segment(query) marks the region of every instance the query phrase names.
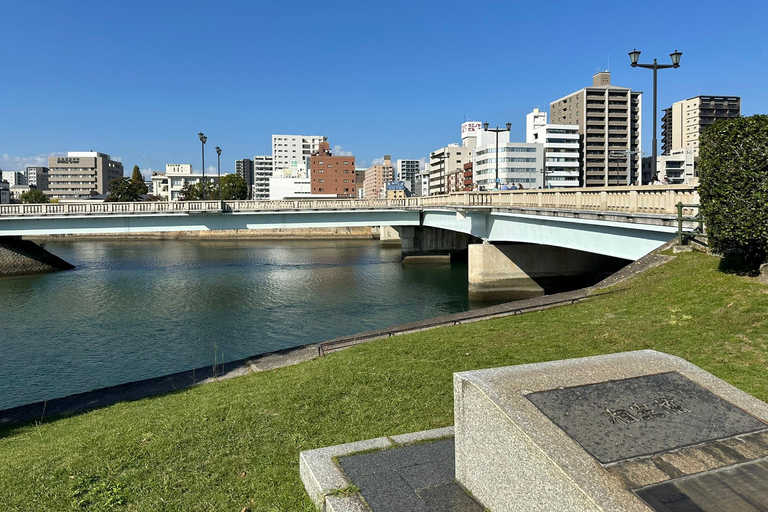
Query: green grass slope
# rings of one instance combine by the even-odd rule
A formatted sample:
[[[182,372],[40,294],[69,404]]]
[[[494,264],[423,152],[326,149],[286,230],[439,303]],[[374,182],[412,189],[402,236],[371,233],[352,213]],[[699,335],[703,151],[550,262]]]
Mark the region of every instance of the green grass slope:
[[[768,326],[768,288],[749,279],[717,271],[718,259],[695,253],[679,256],[669,263],[614,288],[614,293],[569,306],[528,314],[405,335],[365,344],[299,365],[206,385],[174,394],[127,403],[60,420],[0,432],[0,511],[86,510],[295,511],[314,511],[298,476],[298,453],[303,450],[381,436],[441,427],[453,424],[452,373],[459,371],[651,348],[683,357],[761,399],[768,400]]]

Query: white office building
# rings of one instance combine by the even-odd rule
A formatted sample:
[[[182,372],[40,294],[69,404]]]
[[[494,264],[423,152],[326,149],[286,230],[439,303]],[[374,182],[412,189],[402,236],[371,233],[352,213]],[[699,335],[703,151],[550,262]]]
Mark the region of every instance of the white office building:
[[[31,186],[36,186],[40,190],[44,190],[48,189],[49,179],[48,173],[49,169],[47,167],[33,166],[28,166],[25,171],[27,184]]]
[[[405,187],[412,193],[414,193],[417,186],[418,177],[420,172],[420,161],[411,159],[398,159],[396,163],[396,173],[395,181],[402,181],[405,183]]]
[[[167,201],[176,201],[180,200],[181,191],[187,185],[194,185],[202,182],[203,177],[201,173],[194,173],[191,164],[178,164],[172,163],[166,165],[166,173],[153,173],[152,180],[152,194],[162,198]],[[214,183],[218,183],[217,175],[213,174],[207,174],[204,180]]]
[[[307,177],[306,178],[286,177],[276,177],[274,176],[269,178],[269,200],[277,200],[301,198],[309,199],[311,194],[311,179]]]
[[[676,185],[698,185],[698,144],[680,148],[672,149],[668,155],[662,155],[657,157],[657,174],[659,179],[664,183]],[[643,183],[649,183],[650,179]]]
[[[2,171],[2,180],[8,182],[9,186],[21,186],[27,184],[26,177],[24,173],[19,171]]]
[[[255,155],[253,158],[253,171],[254,179],[252,197],[255,200],[270,200],[270,179],[274,174],[273,156],[269,155]]]
[[[544,153],[544,173],[542,186],[545,188],[578,187],[580,170],[579,155],[579,125],[572,125],[550,124],[546,123],[546,113],[541,113],[536,109],[531,113],[527,115],[527,120],[526,142],[542,144]],[[544,123],[535,122],[536,118]]]
[[[491,190],[506,185],[521,185],[526,189],[538,188],[542,185],[543,159],[543,145],[534,143],[510,142],[509,137],[510,132],[506,131],[497,133],[488,131],[483,131],[478,134],[477,141],[477,146],[474,150],[473,167],[473,186],[480,190]],[[498,140],[498,187],[496,183],[496,144]]]
[[[309,177],[309,165],[312,152],[319,150],[319,145],[323,140],[323,136],[289,135],[279,135],[273,134],[272,138],[273,176],[278,177],[306,178]]]
[[[537,141],[532,140],[532,135],[534,131],[542,127],[547,124],[547,112],[541,112],[539,108],[535,108],[532,112],[526,115],[526,142],[530,143]]]

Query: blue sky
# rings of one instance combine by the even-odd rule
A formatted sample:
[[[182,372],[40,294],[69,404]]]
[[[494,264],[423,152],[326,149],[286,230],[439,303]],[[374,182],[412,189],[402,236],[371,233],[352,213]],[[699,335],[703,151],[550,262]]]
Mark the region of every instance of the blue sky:
[[[668,54],[677,49],[683,52],[680,69],[659,71],[659,108],[698,94],[741,95],[743,114],[768,113],[768,7],[762,2],[586,2],[562,1],[409,2],[141,1],[128,2],[0,0],[2,75],[0,82],[0,169],[19,170],[52,154],[93,149],[121,158],[128,173],[135,163],[144,171],[162,170],[168,162],[190,163],[200,168],[199,130],[207,134],[206,168],[215,164],[214,145],[222,146],[222,172],[232,172],[235,160],[269,153],[272,133],[327,135],[330,143],[354,154],[360,166],[390,153],[393,158],[423,158],[432,150],[459,139],[459,126],[466,118],[500,125],[512,121],[512,140],[523,140],[525,115],[537,106],[548,111],[549,102],[590,84],[593,72],[610,68],[613,83],[644,91],[643,150],[651,152],[652,71],[630,68],[627,53],[635,48],[642,50],[641,61],[669,62]]]

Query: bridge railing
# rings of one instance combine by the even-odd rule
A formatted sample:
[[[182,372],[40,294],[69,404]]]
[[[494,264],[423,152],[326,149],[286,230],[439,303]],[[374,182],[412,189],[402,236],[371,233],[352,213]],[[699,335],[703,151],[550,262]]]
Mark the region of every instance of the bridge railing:
[[[694,186],[642,186],[568,189],[552,189],[488,192],[458,192],[447,195],[412,198],[419,201],[418,206],[437,206],[498,207],[579,210],[672,215],[677,213],[676,206],[678,202],[689,203],[698,203],[698,193]]]
[[[98,202],[0,205],[0,216],[45,216],[78,215],[184,213],[313,210],[389,209],[398,208],[452,207],[467,208],[477,207],[553,209],[677,215],[677,203],[694,204],[700,202],[695,186],[653,186],[528,190],[487,192],[457,192],[445,195],[394,199],[304,199],[273,201],[191,201],[118,203],[110,202]]]

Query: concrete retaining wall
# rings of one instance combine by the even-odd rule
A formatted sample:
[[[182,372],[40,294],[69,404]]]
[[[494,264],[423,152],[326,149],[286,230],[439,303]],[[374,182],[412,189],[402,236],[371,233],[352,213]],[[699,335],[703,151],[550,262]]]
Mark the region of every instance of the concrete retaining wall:
[[[71,270],[74,266],[47,251],[42,247],[29,240],[23,240],[13,237],[0,237],[0,276],[10,276],[47,273],[62,270]]]

